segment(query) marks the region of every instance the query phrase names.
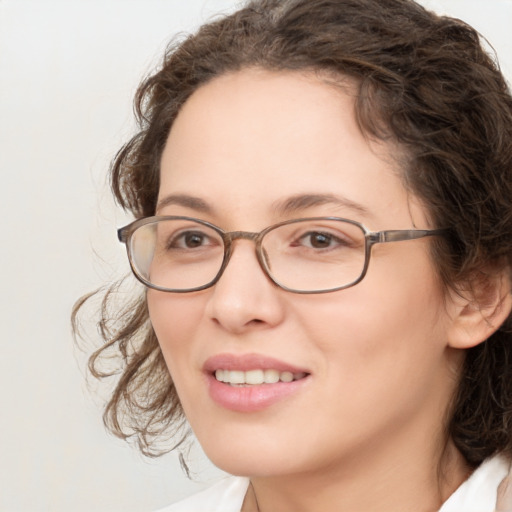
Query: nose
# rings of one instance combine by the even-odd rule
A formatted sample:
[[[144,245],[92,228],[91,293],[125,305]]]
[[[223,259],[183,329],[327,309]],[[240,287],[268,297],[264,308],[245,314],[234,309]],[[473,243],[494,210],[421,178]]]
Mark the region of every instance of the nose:
[[[228,264],[219,280],[212,288],[207,307],[207,314],[213,321],[229,332],[240,334],[249,330],[273,327],[279,324],[284,319],[284,291],[278,288],[268,277],[262,269],[257,259],[253,242],[249,240],[237,240],[233,245],[231,257]]]

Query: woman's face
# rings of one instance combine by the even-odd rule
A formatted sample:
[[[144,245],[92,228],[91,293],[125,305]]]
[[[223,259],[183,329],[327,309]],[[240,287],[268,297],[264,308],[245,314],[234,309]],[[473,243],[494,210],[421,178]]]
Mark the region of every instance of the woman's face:
[[[356,460],[386,459],[390,453],[406,461],[433,454],[442,442],[442,419],[456,384],[456,364],[459,360],[447,345],[451,309],[429,257],[429,239],[374,245],[368,273],[362,282],[346,290],[316,295],[293,294],[276,287],[259,267],[252,240],[238,240],[228,266],[217,284],[200,292],[176,294],[149,290],[147,296],[151,320],[187,418],[208,456],[220,467],[234,474],[267,476],[356,467]],[[393,147],[366,140],[356,123],[349,83],[343,91],[305,74],[247,70],[220,77],[199,89],[185,104],[171,130],[162,158],[158,215],[185,215],[204,219],[228,231],[241,230],[257,232],[272,224],[294,218],[318,216],[339,216],[359,221],[372,230],[429,228],[425,209],[402,186]],[[266,370],[271,381],[277,375],[286,381],[290,371],[298,381],[236,386],[216,381],[216,370],[250,371],[249,378]]]

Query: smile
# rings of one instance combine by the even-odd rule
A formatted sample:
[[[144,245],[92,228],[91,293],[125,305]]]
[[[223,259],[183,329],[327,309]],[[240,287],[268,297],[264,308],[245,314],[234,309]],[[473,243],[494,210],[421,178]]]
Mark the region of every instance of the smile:
[[[274,384],[279,382],[290,383],[290,382],[304,378],[307,374],[304,372],[293,373],[289,371],[281,371],[274,369],[256,369],[247,371],[233,370],[217,369],[214,374],[217,381],[232,385],[233,386],[246,386],[268,384]]]
[[[208,358],[202,366],[209,395],[214,403],[224,409],[240,413],[250,413],[262,411],[279,403],[285,403],[294,396],[300,396],[301,392],[309,387],[312,381],[312,374],[308,368],[295,365],[266,355],[253,353],[247,354],[236,354],[222,353]]]

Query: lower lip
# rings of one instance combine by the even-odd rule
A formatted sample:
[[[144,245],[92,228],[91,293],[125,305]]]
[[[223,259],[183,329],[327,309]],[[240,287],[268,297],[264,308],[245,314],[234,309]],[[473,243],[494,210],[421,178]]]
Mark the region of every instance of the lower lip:
[[[210,398],[216,403],[226,409],[238,412],[254,412],[263,410],[299,391],[309,379],[309,376],[290,382],[280,382],[272,384],[268,384],[244,386],[234,386],[218,381],[213,375],[207,374]]]

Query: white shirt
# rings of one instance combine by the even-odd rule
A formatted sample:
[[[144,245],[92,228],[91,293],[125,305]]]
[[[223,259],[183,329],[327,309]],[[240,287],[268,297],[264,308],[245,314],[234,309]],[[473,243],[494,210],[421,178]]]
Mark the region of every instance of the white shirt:
[[[472,474],[450,497],[442,506],[439,512],[495,512],[498,486],[508,474],[510,469],[510,464],[503,456],[495,456],[483,462]],[[249,483],[249,479],[241,477],[226,477],[215,485],[174,504],[159,510],[158,512],[240,512],[241,508]],[[503,508],[499,507],[499,512],[512,512],[512,509]]]

